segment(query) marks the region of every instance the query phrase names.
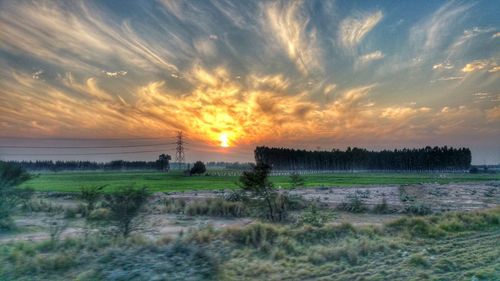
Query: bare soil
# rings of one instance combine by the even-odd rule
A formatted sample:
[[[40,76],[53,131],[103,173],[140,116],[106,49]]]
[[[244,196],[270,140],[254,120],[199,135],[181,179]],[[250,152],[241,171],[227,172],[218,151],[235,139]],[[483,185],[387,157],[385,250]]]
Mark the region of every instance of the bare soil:
[[[372,207],[381,203],[384,197],[390,209],[395,210],[402,210],[406,205],[420,203],[431,207],[433,211],[465,211],[495,207],[500,205],[500,183],[486,183],[482,184],[424,184],[400,186],[341,187],[293,189],[288,191],[292,194],[300,195],[309,200],[316,200],[333,209],[353,196],[360,197],[367,206]],[[182,215],[167,214],[161,211],[161,205],[164,198],[182,198],[188,200],[197,200],[222,196],[223,192],[215,192],[206,191],[202,192],[156,193],[148,204],[148,210],[137,219],[141,222],[137,232],[155,240],[166,236],[174,237],[183,232],[209,225],[217,229],[233,226],[243,226],[253,222],[253,218],[241,218],[233,219],[209,217],[190,217]],[[89,226],[83,218],[65,219],[62,214],[54,215],[43,212],[28,212],[14,218],[19,231],[12,233],[0,234],[0,243],[19,240],[30,241],[46,240],[50,238],[49,225],[54,222],[65,225],[60,237],[72,237],[97,230]],[[369,213],[356,214],[343,212],[338,212],[330,224],[350,223],[354,225],[381,225],[405,215],[400,212],[382,215]],[[70,195],[37,195],[52,204],[66,208],[76,207],[82,203]]]

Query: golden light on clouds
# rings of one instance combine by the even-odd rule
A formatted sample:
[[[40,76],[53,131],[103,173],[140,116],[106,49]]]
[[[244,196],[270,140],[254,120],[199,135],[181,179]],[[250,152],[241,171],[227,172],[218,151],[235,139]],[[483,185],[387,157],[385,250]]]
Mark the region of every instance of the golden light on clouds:
[[[474,136],[492,143],[500,135],[498,91],[499,87],[498,30],[495,26],[471,21],[462,26],[454,24],[475,5],[452,2],[436,6],[432,13],[405,20],[384,14],[384,5],[344,11],[333,1],[235,1],[231,6],[218,1],[158,1],[158,6],[142,1],[128,1],[117,14],[107,1],[58,2],[41,0],[32,2],[6,1],[0,10],[0,63],[0,137],[111,138],[168,138],[179,129],[187,134],[191,143],[228,153],[239,148],[273,143],[285,146],[297,146],[322,142],[326,145],[371,143],[374,139],[389,145],[417,138],[440,142]]]

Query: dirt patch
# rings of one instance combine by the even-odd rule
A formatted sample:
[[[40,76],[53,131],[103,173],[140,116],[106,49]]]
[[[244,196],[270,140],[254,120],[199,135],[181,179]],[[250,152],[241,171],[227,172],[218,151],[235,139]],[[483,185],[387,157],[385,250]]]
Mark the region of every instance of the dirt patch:
[[[447,211],[451,210],[455,211],[464,210],[464,211],[494,207],[500,205],[500,185],[497,183],[486,183],[484,184],[448,184],[444,185],[436,184],[428,184],[377,186],[341,187],[328,187],[296,189],[287,190],[292,194],[296,194],[310,200],[316,200],[323,203],[332,208],[334,208],[352,196],[357,196],[362,199],[365,204],[371,207],[381,203],[384,197],[389,207],[396,209],[402,209],[407,205],[417,202],[429,205],[433,211]],[[182,192],[169,194],[170,197],[194,200],[222,196],[224,192],[214,192],[207,191],[203,192]]]
[[[431,207],[433,211],[464,211],[495,207],[500,205],[500,184],[496,183],[484,184],[449,184],[445,185],[433,184],[423,184],[399,186],[341,187],[296,189],[288,190],[291,194],[296,194],[302,196],[306,199],[318,201],[331,208],[335,208],[353,196],[358,196],[370,208],[381,203],[384,198],[390,209],[397,210],[403,210],[407,205],[421,203]],[[140,216],[140,228],[137,232],[153,239],[157,239],[165,236],[174,237],[183,232],[210,225],[214,228],[219,229],[234,226],[243,226],[253,222],[252,218],[239,218],[233,219],[209,217],[192,217],[181,215],[167,214],[161,210],[166,198],[181,198],[187,200],[199,200],[225,195],[220,191],[215,192],[205,191],[203,192],[155,193],[148,204],[148,211]],[[0,243],[22,240],[27,241],[37,241],[49,239],[50,235],[49,227],[50,223],[56,220],[66,225],[61,237],[73,237],[97,230],[96,228],[89,227],[82,218],[64,219],[61,213],[56,215],[43,212],[31,212],[14,218],[19,229],[16,233],[0,234]],[[336,212],[336,217],[329,223],[338,224],[346,222],[355,225],[381,225],[403,216],[401,213],[381,215],[367,213],[357,214],[341,212]],[[82,203],[73,196],[66,196],[59,194],[55,196],[45,196],[38,194],[36,200],[46,200],[51,204],[65,208],[74,208]]]

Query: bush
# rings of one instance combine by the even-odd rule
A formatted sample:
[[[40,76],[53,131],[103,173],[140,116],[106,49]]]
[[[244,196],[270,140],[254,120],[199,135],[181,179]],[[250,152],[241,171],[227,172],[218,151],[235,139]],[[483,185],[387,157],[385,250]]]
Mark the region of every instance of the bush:
[[[404,213],[416,215],[428,215],[432,213],[432,209],[428,205],[421,203],[413,203],[413,204],[405,206],[404,211]]]
[[[111,215],[110,218],[116,222],[120,232],[124,236],[128,236],[133,229],[132,225],[132,221],[137,215],[149,196],[149,193],[146,188],[136,189],[132,187],[127,187],[122,190],[115,193],[106,195],[105,198],[105,204],[110,210]]]
[[[82,187],[80,190],[80,199],[84,201],[86,204],[86,215],[90,214],[94,209],[95,205],[102,195],[102,191],[106,186],[107,185],[104,185],[100,186]]]
[[[124,281],[131,280],[215,280],[218,270],[218,262],[216,258],[210,255],[203,249],[195,245],[190,245],[179,242],[163,246],[146,247],[128,247],[128,249],[118,249],[112,250],[98,260],[98,270],[102,275],[104,280]]]
[[[328,216],[323,213],[315,204],[311,204],[311,206],[304,212],[298,217],[298,223],[299,225],[308,224],[315,227],[320,227],[324,226],[324,225],[328,219]]]
[[[337,208],[338,210],[356,213],[361,213],[366,211],[367,209],[364,202],[358,194],[354,194],[354,195],[346,197],[347,201],[342,202]]]
[[[106,208],[96,208],[98,209],[94,209],[88,216],[87,219],[90,220],[97,221],[102,220],[106,220],[110,218],[111,214],[110,215],[110,210]]]
[[[256,247],[260,247],[272,243],[279,237],[282,232],[282,230],[275,226],[270,224],[263,223],[257,222],[258,223],[253,223],[243,228],[227,228],[222,232],[222,236],[230,240],[241,244],[248,245],[252,245]]]
[[[271,168],[268,164],[259,163],[253,167],[252,171],[246,171],[241,175],[240,180],[241,187],[243,190],[251,193],[258,208],[265,211],[264,216],[271,221],[278,222],[285,220],[287,215],[287,197],[280,194],[276,191],[273,185],[268,178]]]
[[[14,227],[11,217],[12,212],[20,201],[25,201],[27,196],[31,197],[32,192],[16,189],[17,186],[31,178],[32,177],[19,166],[13,164],[2,162],[0,160],[0,230],[5,229],[10,229]]]
[[[390,212],[387,202],[386,198],[384,196],[381,203],[374,206],[372,210],[372,212],[379,214],[386,214]]]
[[[204,163],[200,161],[196,161],[198,162],[195,162],[192,168],[190,169],[190,173],[191,175],[196,174],[202,174],[206,172],[206,167]]]
[[[199,215],[203,215],[225,217],[241,217],[246,215],[247,213],[245,206],[240,202],[233,202],[227,201],[221,198],[210,198],[205,200],[199,201],[193,201],[185,207],[185,214],[190,216]]]

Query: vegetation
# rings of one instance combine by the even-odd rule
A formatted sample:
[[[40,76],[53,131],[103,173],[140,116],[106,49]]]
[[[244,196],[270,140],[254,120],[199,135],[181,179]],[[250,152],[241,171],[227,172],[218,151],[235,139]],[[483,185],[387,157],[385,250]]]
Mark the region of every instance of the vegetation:
[[[265,217],[275,222],[282,221],[286,218],[287,202],[286,197],[278,193],[268,178],[271,169],[270,165],[262,164],[261,163],[254,166],[252,171],[244,172],[240,178],[241,186],[243,190],[251,193],[254,200],[258,203],[261,201],[261,206],[265,206],[266,210]]]
[[[364,201],[358,193],[355,193],[355,194],[351,196],[347,196],[345,201],[340,204],[337,208],[338,210],[356,213],[361,213],[367,211],[367,208]]]
[[[128,236],[133,229],[132,225],[132,221],[137,215],[144,204],[147,200],[149,194],[146,188],[135,189],[135,188],[129,186],[120,191],[110,194],[105,195],[105,200],[104,205],[110,209],[112,220],[116,221],[120,233],[124,236]]]
[[[292,173],[290,176],[290,179],[291,187],[301,187],[305,186],[305,179],[303,177],[296,173]]]
[[[161,171],[168,172],[170,169],[170,165],[169,161],[171,160],[171,156],[166,154],[161,154],[156,162],[157,169]]]
[[[24,183],[21,187],[30,187],[38,191],[80,192],[80,186],[94,186],[107,185],[105,192],[113,192],[126,185],[147,186],[150,191],[163,191],[167,192],[174,191],[231,189],[237,189],[239,176],[221,176],[187,177],[180,171],[170,171],[169,173],[144,171],[138,172],[126,171],[128,172],[104,171],[92,172],[80,171],[74,172],[42,173],[38,176]],[[334,173],[330,174],[310,174],[302,175],[305,181],[305,187],[320,187],[341,186],[401,184],[434,183],[440,184],[470,182],[482,182],[500,180],[500,174],[472,174],[452,173],[448,174],[428,173]],[[268,180],[278,187],[286,188],[291,187],[289,175],[277,176],[270,175]]]
[[[248,208],[241,202],[236,202],[224,200],[223,198],[210,198],[199,200],[192,200],[188,202],[186,200],[170,198],[165,201],[166,212],[184,214],[191,216],[197,216],[201,215],[204,216],[227,217],[242,217],[248,215]]]
[[[94,209],[96,204],[102,195],[102,191],[106,186],[107,185],[102,185],[100,186],[82,187],[80,193],[80,199],[84,201],[86,204],[86,214],[90,214]]]
[[[16,189],[17,186],[30,179],[30,175],[27,173],[19,166],[3,162],[0,161],[0,230],[10,229],[14,226],[11,217],[11,213],[20,201],[29,199],[31,192],[24,190]]]
[[[137,236],[127,237],[112,237],[98,234],[83,238],[71,238],[49,242],[15,242],[0,245],[0,280],[237,280],[290,280],[303,279],[346,280],[361,280],[370,275],[370,280],[493,280],[499,276],[498,258],[500,251],[496,244],[500,235],[500,208],[480,212],[452,213],[422,217],[406,217],[381,227],[354,227],[347,224],[312,227],[306,224],[300,227],[288,225],[279,225],[256,222],[244,227],[218,230],[208,227],[186,233],[175,239],[169,238],[153,241]]]
[[[390,170],[420,171],[425,170],[469,170],[471,162],[471,152],[468,148],[436,147],[432,148],[428,146],[420,149],[395,149],[394,151],[384,150],[379,152],[375,151],[370,151],[360,148],[349,148],[345,151],[341,151],[337,149],[330,151],[311,151],[282,148],[256,147],[255,151],[255,158],[257,163],[264,163],[270,165],[276,170]]]
[[[206,168],[204,163],[200,161],[196,161],[193,166],[190,170],[190,173],[191,175],[196,174],[204,174],[206,172]]]

